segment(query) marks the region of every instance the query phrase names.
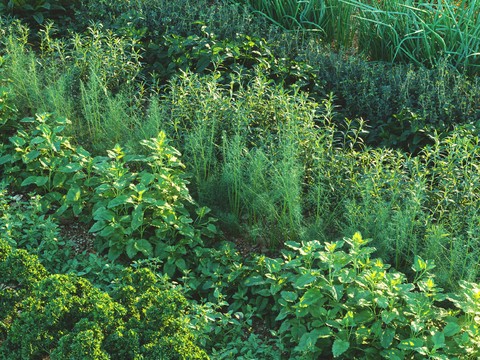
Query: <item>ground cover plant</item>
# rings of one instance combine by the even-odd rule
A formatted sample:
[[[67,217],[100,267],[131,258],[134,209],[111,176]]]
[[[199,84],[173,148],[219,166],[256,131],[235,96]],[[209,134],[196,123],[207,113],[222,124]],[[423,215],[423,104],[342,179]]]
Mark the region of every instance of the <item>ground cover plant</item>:
[[[449,61],[441,53],[408,55],[410,44],[441,33],[453,10],[442,2],[436,9],[449,13],[435,19],[437,27],[405,36],[392,58],[411,64],[372,63],[374,47],[389,55],[386,26],[396,36],[407,29],[413,16],[423,26],[432,19],[419,18],[427,3],[377,10],[370,3],[338,2],[337,7],[304,2],[280,9],[264,2],[261,12],[273,14],[268,18],[235,2],[91,1],[51,12],[47,5],[20,11],[2,7],[0,34],[0,230],[2,234],[0,300],[4,305],[0,318],[0,349],[7,358],[38,357],[71,358],[263,358],[478,358],[479,338],[478,166],[478,79],[474,77],[476,55],[464,49],[468,60],[454,53]],[[340,12],[350,20],[365,22],[353,32],[327,19]],[[21,336],[32,321],[44,323],[43,338]],[[370,50],[359,45],[374,27],[380,37]],[[294,33],[282,30],[282,26],[320,30]],[[400,14],[396,23],[385,21],[394,9]],[[463,34],[465,24],[473,25],[460,17],[457,30]],[[358,49],[341,48],[353,40]],[[125,347],[111,347],[121,337]],[[148,322],[143,314],[151,314],[157,323]]]

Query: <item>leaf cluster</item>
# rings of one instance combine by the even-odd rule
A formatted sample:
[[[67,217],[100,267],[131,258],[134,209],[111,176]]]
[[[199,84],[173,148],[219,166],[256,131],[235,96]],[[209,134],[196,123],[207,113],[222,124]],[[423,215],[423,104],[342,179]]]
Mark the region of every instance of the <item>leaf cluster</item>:
[[[369,257],[374,249],[365,245],[369,242],[356,233],[351,239],[323,245],[316,241],[302,243],[288,242],[281,258],[258,257],[253,271],[242,284],[248,289],[250,303],[254,302],[258,314],[275,314],[277,333],[295,358],[314,358],[330,356],[345,358],[374,358],[379,356],[390,359],[419,358],[445,359],[474,357],[479,355],[478,343],[480,334],[474,318],[479,308],[478,285],[462,282],[461,301],[457,301],[457,295],[446,294],[436,284],[430,272],[434,267],[433,263],[416,256],[412,268],[416,277],[410,283],[404,274],[391,269],[379,259]],[[347,250],[341,250],[345,242],[349,245]]]
[[[10,145],[0,159],[4,172],[19,189],[33,190],[42,195],[40,202],[44,214],[52,214],[56,217],[75,217],[87,222],[93,217],[94,223],[90,230],[97,235],[97,252],[108,251],[110,259],[115,260],[122,254],[131,259],[141,255],[145,257],[158,256],[165,261],[170,276],[177,270],[185,270],[185,260],[176,258],[180,254],[186,255],[188,248],[202,242],[202,236],[211,236],[216,233],[216,228],[207,214],[209,209],[197,207],[189,193],[178,151],[168,145],[164,133],[160,133],[159,137],[141,142],[149,155],[126,154],[120,145],[109,151],[107,157],[93,157],[81,147],[74,146],[62,134],[66,120],[53,118],[46,114],[33,119],[22,119],[25,127],[9,138]],[[191,217],[191,208],[196,209],[195,222]],[[171,258],[170,253],[178,254]]]

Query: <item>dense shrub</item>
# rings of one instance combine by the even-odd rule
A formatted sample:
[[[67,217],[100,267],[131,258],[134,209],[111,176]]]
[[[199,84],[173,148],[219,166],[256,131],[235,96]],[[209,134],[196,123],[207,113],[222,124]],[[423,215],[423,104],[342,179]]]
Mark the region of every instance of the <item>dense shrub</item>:
[[[253,14],[245,7],[230,1],[221,0],[214,2],[203,0],[193,2],[186,0],[173,1],[163,0],[120,1],[108,0],[90,0],[82,2],[82,7],[78,14],[79,24],[88,24],[92,21],[104,23],[108,27],[116,29],[120,32],[134,36],[139,36],[145,39],[147,44],[151,42],[156,43],[164,34],[174,34],[182,36],[201,35],[201,25],[207,26],[210,31],[214,31],[222,39],[228,38],[233,39],[238,34],[249,34],[253,36],[264,36],[268,33],[275,33],[275,28],[268,25],[267,21],[260,16]]]
[[[64,26],[71,21],[77,8],[80,8],[81,1],[51,0],[2,0],[0,3],[0,14],[9,14],[27,21],[31,26],[35,27],[40,24],[44,23],[46,19],[53,20],[63,24]]]
[[[49,355],[56,360],[71,356],[89,359],[101,359],[114,358],[118,359],[149,358],[184,359],[208,359],[206,353],[196,346],[185,315],[188,304],[180,293],[166,288],[153,273],[146,269],[135,271],[125,271],[112,297],[92,286],[87,280],[71,275],[49,275],[34,257],[21,250],[13,250],[2,240],[0,283],[2,287],[1,297],[2,311],[1,315],[2,331],[0,339],[0,353],[4,359],[39,359]],[[12,292],[17,293],[16,297],[10,296]]]
[[[307,62],[315,71],[318,83],[324,84],[324,92],[334,92],[336,99],[337,111],[349,118],[363,117],[367,122],[369,133],[366,138],[369,144],[403,149],[412,152],[416,152],[429,141],[429,136],[435,132],[447,132],[457,124],[477,123],[479,115],[479,83],[477,77],[468,78],[443,62],[433,69],[404,65],[394,65],[378,62],[369,62],[362,58],[328,52],[314,44],[305,48],[301,53],[300,58]],[[313,92],[309,95],[317,98],[325,95]]]
[[[303,243],[288,242],[282,258],[258,257],[253,273],[242,283],[252,292],[248,296],[251,303],[256,305],[257,314],[265,314],[263,321],[274,320],[279,335],[292,358],[303,359],[336,357],[348,359],[357,358],[418,359],[429,357],[439,359],[462,358],[474,358],[480,355],[480,333],[476,319],[480,304],[480,290],[476,284],[463,282],[461,291],[456,295],[443,293],[443,289],[439,288],[430,272],[435,265],[416,256],[412,268],[414,275],[413,281],[409,283],[405,275],[389,268],[382,260],[369,257],[375,249],[364,246],[369,242],[356,233],[351,239],[344,239],[349,246],[348,251],[340,250],[345,241],[321,244],[317,240]]]
[[[41,265],[36,257],[23,250],[12,250],[11,246],[2,239],[0,242],[0,300],[0,318],[2,319],[2,332],[7,324],[3,322],[3,319],[7,318],[14,309],[17,303],[29,294],[32,290],[37,282],[45,278],[47,275],[45,268]]]

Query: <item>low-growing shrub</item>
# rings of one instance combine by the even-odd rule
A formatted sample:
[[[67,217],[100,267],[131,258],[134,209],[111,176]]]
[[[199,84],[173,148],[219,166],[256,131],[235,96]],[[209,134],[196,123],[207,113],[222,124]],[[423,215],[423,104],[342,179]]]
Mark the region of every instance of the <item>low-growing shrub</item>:
[[[6,14],[13,15],[27,21],[33,26],[44,23],[46,19],[54,19],[60,22],[64,22],[71,19],[74,14],[74,11],[80,7],[80,1],[52,0],[2,0],[0,3],[0,14]]]
[[[62,133],[68,120],[60,118],[52,119],[49,114],[43,114],[33,118],[26,118],[20,121],[25,124],[15,135],[10,137],[11,151],[0,158],[0,164],[4,169],[5,176],[10,177],[13,183],[18,188],[30,189],[35,188],[37,192],[43,195],[41,200],[44,212],[55,211],[59,216],[69,209],[73,216],[80,216],[88,201],[87,189],[92,186],[91,174],[93,163],[93,159],[88,152],[81,147],[74,147]]]
[[[167,144],[166,135],[162,132],[159,137],[141,142],[150,154],[146,157],[126,154],[119,145],[109,152],[109,159],[95,166],[100,185],[95,188],[93,215],[95,222],[90,230],[104,240],[99,242],[99,252],[108,249],[110,259],[115,259],[124,253],[131,259],[141,254],[146,257],[156,256],[165,261],[165,272],[172,276],[176,269],[185,270],[185,259],[175,257],[181,254],[186,255],[189,249],[202,243],[201,236],[213,236],[217,230],[206,215],[209,209],[196,207],[197,219],[192,218],[188,206],[195,207],[196,205],[189,193],[183,170],[184,166],[180,161],[178,151]],[[140,172],[131,171],[140,163]]]
[[[0,316],[2,329],[2,335],[4,335],[5,327],[10,320],[7,319],[15,308],[16,304],[30,293],[37,282],[45,278],[48,274],[44,267],[39,262],[36,256],[30,254],[24,250],[15,250],[4,240],[0,238]]]
[[[479,115],[478,77],[470,78],[455,70],[445,63],[440,63],[433,69],[398,64],[394,65],[380,62],[370,62],[363,58],[329,52],[313,44],[305,47],[300,53],[299,57],[315,70],[317,83],[323,84],[325,93],[334,92],[336,99],[337,111],[348,118],[362,117],[367,123],[369,132],[366,138],[368,145],[399,148],[415,153],[432,140],[428,138],[436,131],[445,133],[458,124],[476,123]],[[323,92],[313,92],[309,94],[318,101],[324,97]]]
[[[445,293],[437,285],[431,271],[434,267],[433,263],[416,256],[413,263],[413,281],[409,282],[405,275],[389,268],[382,260],[369,257],[375,249],[365,246],[368,242],[358,232],[351,238],[344,241],[322,244],[316,241],[302,243],[288,242],[281,258],[257,257],[252,273],[243,283],[251,295],[247,295],[251,304],[257,304],[256,312],[264,315],[263,321],[274,321],[276,330],[292,357],[305,359],[322,357],[357,358],[383,358],[394,359],[431,357],[440,359],[455,358],[474,358],[480,355],[480,331],[474,318],[478,315],[480,303],[480,291],[477,284],[462,282],[462,289],[454,295]],[[340,250],[345,242],[349,245],[348,251]]]
[[[22,250],[12,250],[2,239],[1,243],[0,280],[1,288],[0,299],[2,305],[7,301],[7,306],[3,306],[0,318],[2,329],[0,340],[0,353],[4,359],[38,359],[49,355],[54,359],[61,359],[70,356],[77,356],[87,359],[111,358],[126,359],[138,357],[176,359],[208,359],[206,353],[195,345],[195,338],[188,328],[188,321],[186,317],[187,301],[179,292],[165,287],[155,274],[146,269],[136,271],[126,270],[112,293],[112,297],[92,286],[87,280],[71,275],[48,275],[44,269],[36,260],[35,256],[28,255]],[[16,297],[9,296],[12,291],[16,293]]]

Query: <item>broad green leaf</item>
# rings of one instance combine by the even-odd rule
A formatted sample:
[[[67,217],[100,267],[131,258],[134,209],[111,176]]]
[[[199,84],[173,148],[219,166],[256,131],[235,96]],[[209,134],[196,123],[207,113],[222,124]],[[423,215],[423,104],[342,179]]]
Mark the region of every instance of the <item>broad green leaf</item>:
[[[106,224],[107,225],[105,221],[101,220],[94,223],[94,224],[89,230],[90,233],[94,233],[99,231],[105,228]]]
[[[264,297],[269,297],[271,296],[271,292],[270,289],[263,289],[256,292],[256,294],[257,294]]]
[[[58,134],[64,131],[65,127],[66,126],[61,125],[60,126],[56,126],[53,128],[53,132],[56,134]]]
[[[79,216],[83,210],[84,207],[82,203],[78,202],[73,204],[72,209],[75,216]]]
[[[330,292],[334,298],[334,299],[338,301],[339,300],[343,297],[344,287],[343,285],[335,285],[331,287],[330,288]]]
[[[395,334],[395,329],[391,328],[388,328],[384,330],[381,336],[381,346],[386,349],[390,347],[393,341]]]
[[[175,261],[175,263],[176,267],[181,270],[182,270],[182,271],[187,269],[187,266],[185,260],[182,258],[180,258]]]
[[[321,300],[324,296],[320,288],[312,288],[308,290],[307,290],[300,300],[301,305],[310,306],[315,304]]]
[[[80,200],[81,198],[81,189],[77,186],[72,186],[67,193],[66,198],[67,201],[72,202],[76,202]]]
[[[328,312],[324,307],[317,305],[315,306],[308,306],[307,308],[310,314],[315,318],[324,318],[328,313]]]
[[[382,319],[385,324],[388,324],[396,318],[397,318],[397,314],[395,312],[391,311],[382,311],[381,315]]]
[[[108,257],[109,260],[114,261],[123,253],[123,251],[122,247],[118,246],[113,246],[109,248]]]
[[[427,266],[426,262],[419,256],[417,254],[414,258],[414,262],[412,268],[415,272],[418,272],[426,270]]]
[[[317,279],[317,277],[310,273],[306,273],[298,278],[294,283],[295,287],[300,289],[303,288],[312,283]]]
[[[339,339],[336,339],[333,344],[332,348],[332,352],[334,357],[338,357],[347,351],[350,346],[350,342]]]
[[[95,220],[100,220],[113,221],[115,218],[115,213],[112,211],[107,209],[103,206],[101,207],[99,207],[93,214],[94,221]]]
[[[79,163],[70,163],[66,165],[59,168],[59,171],[65,173],[71,173],[79,171],[83,169],[82,165]]]
[[[1,157],[0,158],[0,165],[2,165],[8,162],[11,162],[12,158],[12,156],[10,155],[5,155]]]
[[[422,331],[426,327],[425,322],[417,318],[410,323],[410,328],[412,329],[413,333],[418,333]]]
[[[24,146],[26,142],[25,141],[23,138],[17,136],[13,136],[9,138],[10,142],[14,145],[18,147]]]
[[[144,214],[143,207],[141,204],[136,206],[132,213],[132,219],[131,224],[132,230],[136,230],[141,226],[143,225],[144,219]]]
[[[132,239],[127,242],[126,249],[127,256],[131,259],[134,258],[139,251],[136,247],[135,245],[135,241],[136,240]]]
[[[180,225],[178,230],[180,234],[185,236],[188,238],[193,238],[195,234],[195,231],[193,227],[193,226],[188,225],[184,224],[181,227]]]
[[[292,324],[288,321],[284,321],[280,327],[278,331],[279,334],[282,334],[286,332],[290,329],[291,325]]]
[[[247,278],[244,283],[247,286],[257,286],[265,284],[266,282],[264,278],[260,276],[250,276],[252,277]]]
[[[435,268],[435,265],[433,261],[428,261],[423,260],[420,256],[416,255],[414,258],[414,262],[412,266],[412,269],[416,272],[425,271],[429,271]]]
[[[130,197],[127,195],[120,195],[110,201],[107,206],[109,209],[112,208],[122,205],[127,204],[129,201]]]
[[[135,242],[135,248],[147,257],[151,257],[153,254],[153,248],[149,241],[145,239],[141,239],[136,241]]]
[[[443,332],[439,332],[437,331],[432,337],[432,339],[434,346],[435,349],[439,349],[445,346],[445,336]]]
[[[305,332],[301,337],[297,347],[295,349],[296,351],[305,352],[312,352],[318,339],[318,336],[313,332]]]
[[[28,160],[25,162],[30,162],[37,158],[40,154],[40,151],[36,150],[33,150],[25,155],[24,158],[24,159]]]
[[[61,202],[63,198],[63,195],[60,193],[56,191],[52,191],[47,193],[43,196],[51,202]]]
[[[140,176],[140,183],[145,184],[143,185],[148,185],[154,181],[156,177],[152,174],[147,172],[143,172]]]
[[[423,340],[416,338],[411,338],[403,340],[402,340],[398,346],[397,347],[402,350],[411,350],[422,347],[423,345]]]
[[[185,216],[181,216],[179,219],[181,223],[185,224],[189,224],[193,223],[193,220],[189,217]]]
[[[38,13],[33,14],[33,17],[38,24],[42,24],[44,21],[44,17],[42,13],[40,12],[36,12]]]
[[[201,55],[196,65],[196,72],[203,72],[209,65],[211,61],[211,58],[207,55]]]
[[[56,173],[55,174],[53,180],[53,186],[57,187],[62,186],[65,182],[67,178],[67,175],[63,173],[58,172]]]
[[[38,136],[34,137],[30,142],[30,145],[36,145],[44,142],[45,140],[45,138],[40,136]]]
[[[375,317],[373,313],[370,309],[366,309],[366,310],[359,311],[354,313],[354,317],[353,319],[356,324],[360,324],[369,322],[375,318],[373,317]]]
[[[380,308],[385,309],[388,307],[389,303],[387,298],[383,296],[381,296],[376,298],[375,297],[375,301]]]
[[[311,332],[318,338],[328,338],[332,336],[333,334],[332,330],[328,327],[326,326],[322,326],[322,327],[315,329]]]
[[[265,259],[265,263],[268,272],[273,274],[278,272],[281,271],[282,267],[282,261],[279,259],[275,259],[267,258]]]
[[[68,204],[64,203],[63,202],[62,206],[61,206],[57,209],[55,213],[57,216],[61,216],[68,208]]]
[[[106,226],[98,233],[98,236],[104,237],[106,238],[113,234],[115,231],[115,227],[110,225]]]
[[[275,321],[279,321],[284,319],[289,315],[292,313],[290,309],[286,307],[283,307],[278,315],[275,319]]]
[[[164,273],[166,273],[169,277],[173,277],[174,273],[175,275],[176,266],[173,262],[167,261],[164,265]]]
[[[287,241],[286,243],[285,241],[285,246],[286,246],[294,250],[299,250],[301,248],[301,244],[297,242],[291,241]]]
[[[397,349],[387,349],[389,350],[385,350],[381,351],[379,355],[381,355],[383,358],[391,360],[403,360],[405,359],[405,355],[404,352]]]
[[[282,291],[280,296],[288,302],[294,302],[298,297],[297,293],[288,291]]]
[[[21,186],[27,186],[33,184],[35,184],[40,187],[45,185],[48,181],[48,177],[44,176],[29,176],[22,182]]]
[[[448,337],[452,336],[458,333],[461,329],[461,328],[457,323],[453,322],[448,322],[443,331],[444,335]]]
[[[215,234],[217,233],[217,229],[215,225],[213,224],[208,224],[206,228],[207,228],[208,231],[210,231],[210,233]]]
[[[275,282],[276,283],[272,283],[270,287],[270,294],[273,295],[277,294],[282,288],[283,287],[282,284]]]

